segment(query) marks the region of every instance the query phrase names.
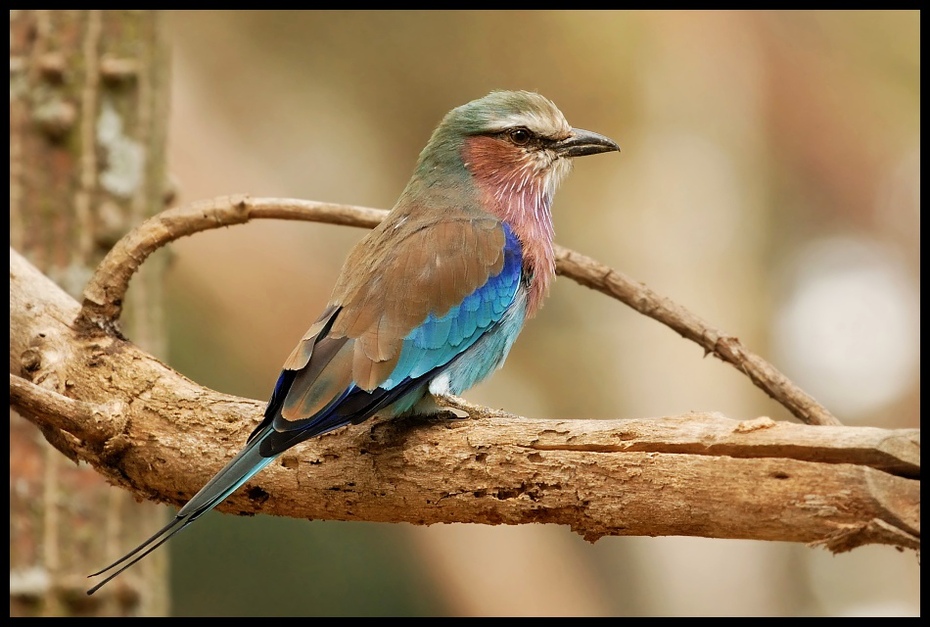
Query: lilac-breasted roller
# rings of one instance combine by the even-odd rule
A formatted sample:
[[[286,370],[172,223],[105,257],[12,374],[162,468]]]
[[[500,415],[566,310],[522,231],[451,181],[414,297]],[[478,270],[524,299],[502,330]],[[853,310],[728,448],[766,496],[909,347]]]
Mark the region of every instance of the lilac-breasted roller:
[[[391,212],[351,250],[327,306],[287,358],[260,424],[250,436],[245,447],[190,500],[162,530],[94,577],[120,567],[89,591],[89,595],[217,505],[287,449],[310,438],[352,423],[360,423],[375,414],[436,413],[434,395],[461,394],[501,366],[525,322],[539,310],[555,273],[550,206],[555,192],[575,157],[619,150],[615,141],[596,133],[571,127],[554,104],[539,94],[523,91],[497,91],[452,110],[443,118],[420,155],[414,173]]]

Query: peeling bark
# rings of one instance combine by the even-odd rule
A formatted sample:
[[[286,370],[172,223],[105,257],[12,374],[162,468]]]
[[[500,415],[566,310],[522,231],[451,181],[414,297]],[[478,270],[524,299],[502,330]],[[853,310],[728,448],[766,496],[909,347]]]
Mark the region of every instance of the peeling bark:
[[[641,420],[534,420],[475,406],[451,397],[449,406],[469,413],[467,420],[375,420],[319,437],[288,452],[219,507],[221,511],[248,515],[260,512],[291,517],[412,523],[469,522],[491,524],[562,523],[591,541],[607,535],[678,535],[806,542],[839,551],[876,543],[919,550],[919,430],[799,425],[762,418],[740,421],[705,413]],[[188,499],[238,450],[261,417],[265,403],[221,394],[197,385],[125,340],[72,325],[79,308],[11,249],[11,362],[24,361],[21,373],[40,385],[51,379],[65,382],[66,396],[78,402],[70,422],[54,419],[52,407],[71,411],[69,404],[44,401],[32,382],[11,380],[12,402],[49,432],[58,429],[55,445],[69,456],[91,464],[111,481],[141,498],[180,505]]]

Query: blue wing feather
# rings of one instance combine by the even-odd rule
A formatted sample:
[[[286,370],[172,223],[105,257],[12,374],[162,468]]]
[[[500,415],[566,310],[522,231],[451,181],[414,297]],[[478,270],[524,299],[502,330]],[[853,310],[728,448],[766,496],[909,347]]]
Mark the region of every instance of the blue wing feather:
[[[508,225],[504,224],[505,237],[504,262],[501,271],[466,297],[460,305],[452,308],[441,317],[431,312],[423,322],[405,337],[398,364],[381,387],[390,389],[408,379],[417,379],[439,367],[444,366],[469,349],[486,333],[502,320],[505,314],[515,301],[522,271],[522,248],[520,242]]]
[[[505,239],[504,262],[501,271],[466,297],[459,306],[454,306],[441,317],[432,313],[405,337],[398,362],[388,379],[377,388],[369,392],[353,385],[348,388],[313,419],[292,430],[270,434],[261,442],[261,454],[268,456],[275,455],[299,442],[348,424],[361,422],[381,409],[409,395],[405,406],[411,405],[422,396],[430,380],[483,340],[487,355],[480,357],[472,365],[458,369],[467,373],[463,379],[469,383],[454,387],[464,389],[485,376],[501,362],[515,336],[515,330],[509,329],[504,340],[490,338],[516,301],[522,273],[522,246],[508,225],[504,224]],[[279,411],[296,376],[294,371],[285,370],[280,375],[263,421],[256,429],[252,437],[265,429]],[[522,310],[516,328],[522,325]]]

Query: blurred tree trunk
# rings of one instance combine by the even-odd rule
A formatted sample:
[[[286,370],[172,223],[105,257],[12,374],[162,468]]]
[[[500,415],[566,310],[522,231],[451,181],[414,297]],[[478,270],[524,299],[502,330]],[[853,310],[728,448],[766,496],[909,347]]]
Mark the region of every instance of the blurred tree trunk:
[[[73,295],[78,296],[90,273],[109,248],[131,227],[162,208],[166,198],[165,144],[168,104],[168,57],[157,14],[145,11],[10,11],[10,244]],[[86,581],[72,574],[97,571],[162,525],[163,509],[149,503],[137,504],[128,493],[112,487],[88,466],[75,466],[49,445],[35,427],[10,411],[10,615],[162,615],[168,610],[166,552],[154,555],[133,574],[91,598],[85,595]],[[135,280],[124,320],[133,339],[157,355],[165,355],[160,284],[163,264],[157,260]],[[46,380],[43,384],[62,392],[71,382]],[[20,361],[11,358],[11,373],[20,374]]]

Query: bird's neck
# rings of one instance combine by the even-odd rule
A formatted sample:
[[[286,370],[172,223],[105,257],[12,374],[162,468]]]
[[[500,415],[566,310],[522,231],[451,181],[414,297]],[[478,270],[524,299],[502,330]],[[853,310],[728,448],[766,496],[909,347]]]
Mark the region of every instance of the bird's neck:
[[[554,233],[550,209],[553,195],[564,172],[560,168],[561,164],[540,164],[524,162],[511,152],[512,158],[499,150],[499,143],[485,137],[474,137],[466,141],[462,152],[463,162],[473,178],[481,204],[487,211],[499,217],[509,225],[522,244],[524,275],[528,281],[527,318],[533,316],[541,306],[555,274],[555,259],[553,247]]]
[[[550,210],[552,196],[542,191],[532,189],[533,185],[526,185],[517,190],[485,189],[486,203],[496,202],[498,206],[494,213],[500,216],[511,228],[522,244],[523,260],[523,272],[528,288],[526,318],[532,317],[542,305],[555,275],[555,259],[553,247],[553,238],[554,234]]]

